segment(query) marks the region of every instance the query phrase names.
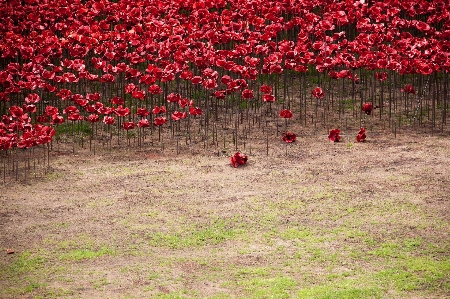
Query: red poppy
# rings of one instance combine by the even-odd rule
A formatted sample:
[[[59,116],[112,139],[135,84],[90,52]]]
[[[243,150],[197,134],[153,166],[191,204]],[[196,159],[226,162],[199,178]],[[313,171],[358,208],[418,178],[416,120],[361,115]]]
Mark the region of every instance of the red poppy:
[[[53,114],[52,117],[51,125],[52,124],[59,124],[64,123],[64,119],[61,115],[57,114]]]
[[[78,121],[83,119],[83,118],[80,114],[79,112],[73,112],[69,114],[68,115],[68,120],[74,121]]]
[[[45,123],[50,121],[49,117],[46,115],[39,115],[38,117],[37,115],[36,122],[39,123]]]
[[[141,117],[145,117],[149,115],[150,112],[144,107],[145,108],[139,108],[138,107],[137,112],[136,114]]]
[[[247,100],[248,99],[254,98],[253,97],[253,90],[249,89],[244,89],[242,92],[242,98]]]
[[[272,87],[267,85],[263,84],[260,89],[262,91],[260,92],[271,94],[272,92]]]
[[[24,104],[23,107],[24,111],[28,112],[29,113],[33,113],[37,111],[36,109],[36,105],[32,104],[26,105],[28,104]]]
[[[125,102],[123,98],[119,97],[115,96],[117,97],[113,97],[110,102],[113,104],[118,105],[124,105]]]
[[[136,90],[132,91],[132,97],[140,100],[143,100],[145,96],[145,91],[139,90]]]
[[[166,109],[165,106],[157,107],[159,106],[154,106],[154,108],[152,110],[152,114],[159,114],[166,113]]]
[[[163,91],[160,87],[160,86],[155,84],[153,85],[152,85],[148,87],[148,91],[152,94],[159,94],[163,93]]]
[[[175,103],[179,101],[180,99],[181,101],[181,95],[177,93],[170,93],[166,98],[167,102]]]
[[[189,114],[194,115],[202,115],[202,110],[200,108],[196,107],[190,107],[189,110]]]
[[[117,116],[122,117],[126,116],[130,114],[130,109],[127,107],[124,108],[122,105],[119,105],[114,111],[114,112]]]
[[[126,130],[134,129],[135,127],[135,123],[133,122],[125,122],[122,124],[122,128]]]
[[[372,103],[368,102],[367,102],[363,105],[362,110],[363,112],[364,110],[365,114],[370,115],[373,109],[373,107]]]
[[[296,141],[296,134],[288,132],[287,132],[283,134],[282,139],[283,141],[287,143],[291,143]]]
[[[415,90],[412,85],[408,84],[407,84],[400,90],[406,93],[408,93],[415,94]]]
[[[160,126],[164,124],[165,122],[166,124],[167,119],[164,117],[156,117],[154,120],[153,125],[156,126]]]
[[[317,87],[316,88],[312,90],[312,95],[316,98],[320,99],[320,98],[324,97],[324,93],[322,89],[323,88]]]
[[[230,162],[232,166],[236,168],[240,165],[245,165],[248,159],[248,156],[244,155],[239,152],[237,152],[234,154],[235,155],[230,157]]]
[[[329,140],[333,142],[339,142],[341,138],[340,134],[340,130],[338,129],[333,129],[331,130],[330,131],[330,132],[328,136]]]
[[[365,141],[366,137],[365,130],[365,128],[361,128],[356,137],[357,142],[361,142]]]
[[[88,121],[92,123],[97,122],[100,120],[99,116],[96,114],[90,114],[89,116],[85,118]]]
[[[184,112],[174,111],[176,112],[173,112],[171,116],[174,121],[178,121],[178,120],[186,118],[186,113]]]
[[[138,123],[138,127],[142,128],[149,127],[150,125],[149,120],[144,118],[144,119],[139,120]]]
[[[35,104],[39,102],[40,100],[40,98],[38,94],[30,94],[25,98],[25,102],[28,104]]]
[[[191,100],[185,99],[187,98],[183,98],[178,101],[179,106],[183,109],[187,106],[189,105],[189,106],[193,105],[193,101]]]
[[[23,115],[24,113],[23,109],[18,106],[11,106],[9,109],[10,114],[14,117],[19,117]]]
[[[387,73],[385,72],[376,72],[375,75],[376,78],[383,82],[386,81],[387,77]]]
[[[289,119],[293,117],[293,115],[291,111],[287,109],[283,109],[285,110],[281,110],[279,114],[280,117],[285,118],[289,118]]]
[[[106,123],[104,124],[109,125],[114,124],[115,120],[115,118],[111,116],[105,116],[103,119],[103,123]]]
[[[64,114],[79,113],[79,111],[77,107],[75,106],[70,106],[66,107],[63,111]]]
[[[263,101],[266,102],[275,102],[275,98],[274,95],[270,94],[264,94],[262,98]]]

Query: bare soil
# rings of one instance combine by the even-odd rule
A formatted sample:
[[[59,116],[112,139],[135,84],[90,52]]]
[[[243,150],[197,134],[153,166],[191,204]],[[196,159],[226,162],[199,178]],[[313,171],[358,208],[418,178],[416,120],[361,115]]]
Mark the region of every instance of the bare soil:
[[[367,142],[356,143],[353,135],[344,135],[341,142],[331,143],[324,132],[299,136],[294,144],[284,144],[279,137],[270,137],[268,154],[264,138],[246,141],[245,150],[241,144],[238,148],[249,157],[247,165],[236,168],[230,167],[229,158],[236,150],[232,148],[180,148],[178,155],[174,146],[158,149],[132,146],[114,150],[98,149],[94,155],[92,151],[78,149],[75,155],[67,151],[51,157],[51,170],[42,178],[0,185],[0,248],[4,251],[0,256],[1,269],[0,298],[213,298],[264,298],[257,295],[260,290],[277,298],[295,297],[298,291],[332,283],[332,277],[362,279],[383,273],[404,258],[421,257],[440,262],[449,260],[450,190],[450,141],[449,137],[418,135],[410,132],[394,135],[390,132],[368,132]],[[449,273],[448,268],[429,285],[420,284],[411,290],[399,290],[395,283],[371,287],[381,288],[382,298],[399,298],[407,294],[413,298],[444,298],[449,295]],[[256,284],[255,276],[271,284],[286,276],[294,283],[278,296],[269,286]],[[409,252],[405,245],[416,240],[416,247]],[[410,273],[420,276],[420,270],[411,269]],[[7,255],[7,249],[15,252]]]

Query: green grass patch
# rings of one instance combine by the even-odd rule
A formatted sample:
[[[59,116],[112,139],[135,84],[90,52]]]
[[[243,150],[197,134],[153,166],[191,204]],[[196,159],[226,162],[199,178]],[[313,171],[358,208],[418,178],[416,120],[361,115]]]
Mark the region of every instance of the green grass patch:
[[[149,235],[150,239],[149,242],[151,246],[177,248],[181,248],[211,245],[216,245],[229,240],[234,239],[245,232],[241,228],[236,228],[222,220],[219,220],[206,227],[187,228],[186,230],[178,232],[159,232]]]
[[[71,250],[68,252],[60,255],[60,260],[69,261],[77,261],[87,259],[92,259],[100,257],[106,255],[114,255],[115,251],[111,249],[106,247],[103,247],[98,250],[84,249],[77,249]]]

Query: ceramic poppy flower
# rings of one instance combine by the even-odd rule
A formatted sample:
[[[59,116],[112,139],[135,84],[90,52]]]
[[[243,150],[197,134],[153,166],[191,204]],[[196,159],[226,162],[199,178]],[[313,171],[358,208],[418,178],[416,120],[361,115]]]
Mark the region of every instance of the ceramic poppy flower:
[[[99,116],[96,114],[90,114],[89,116],[85,118],[88,121],[92,123],[97,122],[100,120]]]
[[[142,128],[149,127],[150,125],[149,120],[147,119],[142,119],[138,121],[138,127]]]
[[[173,112],[171,116],[174,121],[178,121],[178,120],[186,118],[186,112],[182,112],[176,111],[174,112]]]
[[[105,116],[103,119],[103,123],[107,125],[109,125],[114,124],[115,120],[115,118],[111,116]]]
[[[340,134],[340,130],[338,129],[333,129],[331,130],[330,131],[330,132],[328,136],[329,140],[333,142],[339,142],[341,138]]]
[[[202,110],[200,108],[196,107],[190,107],[189,110],[189,114],[194,115],[202,115]]]
[[[148,87],[148,91],[152,94],[159,94],[163,93],[163,91],[161,87],[158,85],[154,84]]]
[[[253,90],[249,89],[245,89],[241,92],[243,93],[241,94],[243,99],[247,99],[245,100],[253,98]]]
[[[324,97],[324,93],[322,89],[323,88],[317,87],[316,88],[312,90],[312,94],[315,98],[319,99]]]
[[[279,114],[280,117],[288,119],[292,118],[293,116],[292,112],[288,109],[283,109],[285,110],[281,110]]]
[[[119,105],[114,111],[114,112],[117,116],[122,117],[126,116],[130,114],[130,109],[127,107],[124,108],[122,105]]]
[[[118,105],[124,105],[125,102],[123,98],[119,97],[115,96],[117,97],[113,97],[110,102],[113,104]]]
[[[145,117],[149,115],[150,112],[144,107],[145,108],[139,108],[138,107],[137,112],[136,114],[141,117]]]
[[[407,84],[400,90],[406,93],[416,94],[414,93],[416,93],[414,87],[412,85],[408,84]]]
[[[366,132],[365,128],[361,128],[356,137],[357,142],[364,142],[366,138],[366,136],[365,132]]]
[[[282,139],[283,141],[287,143],[291,143],[296,141],[296,134],[289,132],[287,132],[283,134]]]
[[[64,123],[65,120],[64,120],[63,116],[62,116],[58,114],[54,114],[53,113],[52,118],[51,124],[59,124]]]
[[[368,102],[367,102],[363,105],[362,110],[362,112],[363,110],[365,114],[370,115],[371,115],[372,109],[373,111],[373,107],[372,103]]]
[[[135,127],[135,123],[133,122],[125,122],[122,124],[122,128],[126,130],[134,129]]]
[[[272,87],[264,84],[260,87],[261,92],[269,94],[273,93],[272,92]]]
[[[248,159],[248,156],[244,155],[239,152],[237,152],[232,156],[230,158],[230,164],[234,167],[236,168],[241,165],[245,165]]]
[[[161,107],[155,106],[154,107],[152,110],[152,114],[159,114],[166,113],[166,109],[165,106],[159,106]]]
[[[153,125],[156,126],[160,126],[166,123],[167,119],[164,117],[156,117],[154,120]]]
[[[9,109],[10,114],[14,117],[19,117],[23,115],[24,113],[23,109],[21,107],[17,106],[11,106]]]
[[[270,94],[264,94],[262,98],[262,101],[267,102],[275,102],[275,98],[274,95]]]
[[[137,90],[133,90],[131,94],[133,98],[141,100],[143,100],[145,96],[145,91],[136,89]]]

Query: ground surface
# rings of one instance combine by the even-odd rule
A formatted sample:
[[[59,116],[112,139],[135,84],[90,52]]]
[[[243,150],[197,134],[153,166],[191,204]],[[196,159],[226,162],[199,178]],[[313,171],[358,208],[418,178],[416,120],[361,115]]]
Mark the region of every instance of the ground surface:
[[[302,136],[287,148],[278,140],[271,141],[268,156],[264,142],[246,145],[245,153],[249,156],[248,165],[234,169],[230,166],[228,156],[234,153],[234,148],[225,152],[213,150],[183,151],[179,156],[167,147],[164,151],[133,147],[120,151],[77,151],[76,155],[65,153],[51,159],[52,170],[44,178],[24,183],[16,182],[0,185],[0,244],[1,298],[450,298],[450,137],[398,134],[369,132],[367,143],[356,143],[353,136],[345,136],[340,143],[330,143],[325,134]],[[5,253],[8,248],[14,250],[13,254]]]

